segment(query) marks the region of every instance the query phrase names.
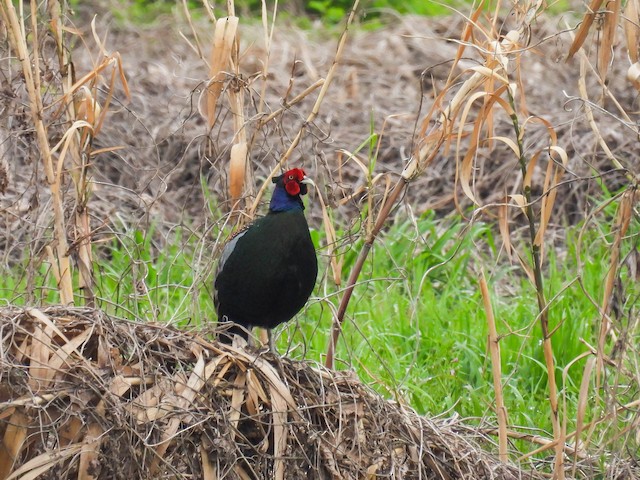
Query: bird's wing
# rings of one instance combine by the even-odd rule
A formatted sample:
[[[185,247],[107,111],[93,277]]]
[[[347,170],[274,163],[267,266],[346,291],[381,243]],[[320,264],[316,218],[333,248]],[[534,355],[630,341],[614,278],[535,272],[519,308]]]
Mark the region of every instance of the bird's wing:
[[[221,254],[218,265],[217,270],[218,272],[222,271],[224,265],[235,248],[238,241],[246,232],[248,228],[244,228],[244,229],[235,234],[225,245]]]

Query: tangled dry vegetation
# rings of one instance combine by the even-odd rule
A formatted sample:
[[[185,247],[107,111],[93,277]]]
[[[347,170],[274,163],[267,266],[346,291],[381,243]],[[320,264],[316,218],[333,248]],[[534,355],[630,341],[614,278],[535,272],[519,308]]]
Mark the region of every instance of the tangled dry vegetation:
[[[0,455],[0,477],[54,479],[127,478],[350,479],[377,478],[472,479],[523,479],[520,469],[502,463],[479,447],[488,439],[456,420],[422,418],[408,407],[382,399],[348,373],[336,373],[262,352],[233,348],[211,340],[207,331],[187,332],[163,325],[136,323],[106,316],[102,311],[83,308],[52,307],[45,309],[1,309],[0,318],[2,344],[0,401],[2,405],[0,435],[4,440]],[[525,478],[544,478],[530,473]]]
[[[498,331],[491,331],[497,425],[483,432],[455,420],[423,418],[404,405],[384,400],[348,375],[258,352],[217,345],[208,330],[185,332],[167,326],[124,321],[92,308],[37,307],[53,298],[63,304],[109,302],[95,293],[95,257],[110,258],[104,242],[155,226],[159,248],[175,226],[191,227],[213,257],[221,244],[225,225],[253,216],[262,198],[255,179],[272,176],[282,164],[296,162],[316,172],[316,183],[327,185],[311,208],[311,217],[326,233],[329,262],[336,285],[341,281],[333,220],[344,229],[365,224],[359,234],[369,248],[399,203],[411,211],[476,207],[473,214],[498,220],[507,256],[518,260],[536,288],[546,371],[557,371],[551,346],[541,260],[546,238],[556,223],[572,222],[591,214],[590,195],[604,184],[610,191],[630,186],[620,197],[612,233],[611,272],[605,281],[599,342],[585,371],[585,404],[592,372],[620,366],[628,357],[612,358],[604,348],[617,333],[609,315],[622,262],[618,256],[637,203],[637,124],[634,120],[638,82],[638,1],[630,0],[622,17],[619,7],[599,14],[604,33],[593,53],[585,51],[595,14],[587,13],[577,31],[545,18],[541,2],[530,2],[509,16],[484,14],[482,8],[448,22],[404,17],[387,29],[328,40],[310,31],[243,29],[242,43],[236,43],[237,16],[205,24],[115,30],[108,42],[103,39],[104,24],[87,22],[74,26],[50,0],[47,10],[18,18],[10,0],[2,6],[2,72],[0,177],[3,273],[23,272],[24,290],[7,290],[8,302],[30,306],[0,310],[0,437],[0,478],[427,478],[431,479],[544,478],[551,471],[556,478],[639,478],[637,461],[606,452],[594,459],[580,442],[580,429],[569,435],[558,414],[558,390],[553,373],[547,377],[553,439],[526,438],[552,455],[549,461],[516,466],[508,462],[509,442],[527,436],[508,431],[503,411]],[[592,426],[627,413],[623,436],[637,426],[637,400],[594,418]],[[339,310],[343,313],[360,270],[352,269]],[[527,248],[510,241],[514,228],[531,232]],[[216,55],[201,40],[215,23]],[[626,42],[613,42],[619,23],[626,32]],[[48,285],[33,284],[44,269]],[[631,369],[629,390],[639,387]],[[221,220],[212,206],[231,213]],[[342,320],[336,315],[334,343]],[[348,213],[363,210],[367,218]]]

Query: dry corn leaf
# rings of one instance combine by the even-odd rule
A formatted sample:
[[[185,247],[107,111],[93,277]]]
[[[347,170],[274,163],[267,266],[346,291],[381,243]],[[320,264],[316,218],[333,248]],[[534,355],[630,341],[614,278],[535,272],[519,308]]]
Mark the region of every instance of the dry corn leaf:
[[[368,467],[366,472],[367,476],[367,480],[377,480],[379,477],[377,473],[379,468],[380,468],[384,465],[381,461],[371,465]]]
[[[360,169],[365,177],[369,177],[369,170],[366,164],[367,162],[364,160],[359,158],[358,155],[344,149],[339,149],[337,153],[343,154],[347,156],[347,160],[353,161]]]
[[[78,480],[93,480],[96,478],[91,472],[95,470],[94,465],[98,460],[101,438],[104,432],[100,425],[94,422],[89,424],[87,428],[87,434],[84,440],[84,446],[80,455],[78,470]]]
[[[94,131],[99,131],[105,114],[108,110],[109,104],[113,94],[116,74],[119,74],[120,83],[127,99],[131,98],[120,55],[117,51],[110,55],[106,56],[101,63],[74,83],[71,87],[68,88],[61,100],[61,106],[66,105],[73,100],[77,92],[88,84],[97,80],[102,72],[107,68],[112,67],[112,74],[107,96],[99,112],[95,111],[98,121]]]
[[[27,436],[27,428],[29,424],[27,416],[18,409],[11,417],[8,422],[0,447],[0,478],[7,478],[13,467],[15,461],[18,457],[21,451]]]
[[[568,163],[568,156],[565,150],[557,146],[552,146],[548,148],[550,149],[549,161],[543,189],[544,195],[542,201],[540,216],[540,224],[534,240],[534,245],[542,246],[544,235],[550,220],[557,193],[557,185],[559,184],[565,168]],[[554,154],[558,155],[561,159],[562,163],[556,163],[553,159]]]
[[[3,406],[4,407],[2,411],[0,411],[0,421],[4,420],[4,419],[13,415],[17,408],[13,407],[9,407]]]
[[[245,402],[245,388],[247,376],[247,372],[239,372],[234,381],[234,385],[231,403],[231,410],[229,414],[229,421],[231,425],[237,426],[240,418],[242,406]]]
[[[187,384],[178,401],[176,407],[182,410],[186,411],[193,402],[196,395],[201,389],[207,379],[204,377],[206,365],[203,356],[200,356],[196,362]],[[161,461],[171,443],[171,440],[176,434],[180,425],[181,419],[178,414],[169,420],[163,432],[161,441],[156,448],[156,456],[153,460],[150,469],[151,475],[156,475],[160,467]]]
[[[250,370],[247,373],[247,395],[246,400],[244,404],[246,408],[248,416],[254,416],[259,414],[259,404],[260,406],[259,394],[256,388],[260,383],[254,380],[254,376]],[[257,388],[261,388],[261,386]]]
[[[512,110],[508,103],[501,96],[506,90],[509,84],[503,84],[494,93],[481,92],[477,92],[469,97],[464,107],[460,116],[456,147],[456,152],[459,154],[462,148],[462,138],[469,113],[476,100],[483,98],[484,102],[478,117],[475,121],[469,144],[461,164],[456,163],[456,184],[459,181],[465,195],[477,205],[479,204],[474,195],[471,187],[474,162],[478,147],[478,142],[480,138],[480,134],[484,121],[487,117],[488,112],[492,110],[495,103],[498,103],[508,115],[512,115]]]
[[[597,123],[593,114],[586,84],[586,69],[588,61],[585,54],[580,57],[580,74],[578,84],[580,95],[584,102],[585,107],[584,111],[588,120],[590,126],[597,139],[600,146],[615,167],[619,169],[623,169],[623,167],[612,152],[607,143],[601,134]]]
[[[498,213],[499,229],[503,244],[505,252],[508,258],[510,263],[512,262],[512,249],[513,247],[510,240],[509,217],[508,213],[509,207],[507,199],[498,206]]]
[[[61,427],[63,428],[58,429],[58,433],[61,440],[60,445],[63,447],[65,447],[72,443],[76,443],[80,440],[82,432],[84,425],[83,421],[78,416],[74,416],[69,418],[67,422]]]
[[[486,140],[496,140],[501,142],[508,146],[513,152],[517,158],[520,158],[520,151],[518,146],[515,141],[508,137],[500,136],[496,136],[488,139]]]
[[[90,90],[86,85],[82,85],[75,96],[76,109],[76,120],[81,120],[86,122],[93,127],[98,117],[100,116],[102,109],[99,103],[93,96]]]
[[[608,0],[605,5],[604,18],[600,47],[598,53],[598,69],[601,79],[605,80],[609,69],[613,54],[613,48],[616,42],[616,31],[618,27],[622,0]]]
[[[154,384],[151,388],[146,389],[128,405],[128,410],[135,416],[138,423],[142,424],[162,418],[173,410],[175,403],[170,403],[174,398],[173,389],[175,384],[168,379],[164,379]]]
[[[450,70],[449,77],[447,80],[447,84],[451,82],[453,73],[454,72],[468,45],[473,43],[473,32],[481,15],[484,11],[485,0],[481,0],[471,15],[468,22],[467,20],[460,36],[460,41],[457,49],[452,68]]]
[[[184,371],[177,371],[173,376],[172,384],[174,385],[173,393],[178,395],[182,395],[186,388],[188,388],[187,384],[188,382],[188,372]],[[195,357],[198,358],[200,357]]]
[[[56,333],[57,337],[58,336],[67,343],[70,343],[70,341],[62,331],[53,323],[51,319],[40,310],[36,308],[28,308],[26,311],[29,316],[47,326],[51,328],[51,331]],[[79,352],[77,353],[82,356]]]
[[[258,399],[258,403],[264,403],[269,404],[269,397],[265,391],[261,382],[256,379],[255,375],[251,374],[249,378],[249,391],[250,391],[256,394],[256,398]]]
[[[520,209],[523,214],[526,214],[526,208],[527,204],[525,196],[521,194],[512,194],[514,195],[509,195],[508,198],[514,201]]]
[[[205,89],[200,97],[199,106],[199,112],[208,122],[209,129],[215,125],[216,106],[223,88],[226,71],[230,65],[231,54],[235,41],[239,18],[234,16],[219,18],[216,24],[210,60],[210,70],[209,74],[210,78]]]
[[[523,179],[523,188],[531,188],[532,184],[533,175],[539,158],[542,152],[537,150],[532,156],[527,164],[525,175]]]
[[[279,386],[271,384],[269,387],[271,398],[272,415],[271,416],[273,424],[273,436],[274,474],[275,480],[284,480],[285,476],[285,466],[284,459],[286,451],[288,430],[287,425],[288,413],[287,402]],[[284,386],[286,393],[290,392]]]
[[[46,452],[30,460],[12,473],[6,480],[35,480],[41,475],[45,473],[58,464],[70,457],[77,455],[83,448],[83,444],[75,444],[70,446],[60,449],[54,451]]]
[[[243,359],[253,366],[255,368],[259,369],[269,382],[271,385],[275,385],[286,401],[289,409],[296,410],[297,405],[293,397],[286,386],[282,381],[272,365],[267,362],[263,358],[248,351],[234,347],[228,347],[229,351],[233,352],[234,355]]]
[[[110,393],[119,397],[123,395],[130,390],[131,386],[131,382],[125,379],[124,375],[120,374],[114,377],[110,383],[108,390]]]
[[[479,130],[482,120],[480,117],[474,124],[474,130],[464,156],[462,162],[457,162],[456,175],[466,196],[477,205],[479,204],[472,190],[472,178],[475,156],[478,148]],[[477,92],[469,97],[465,104],[460,117],[457,138],[456,150],[459,154],[462,148],[462,140],[466,125],[468,115],[475,101],[485,96],[487,92]]]
[[[509,60],[507,54],[517,47],[517,43],[521,33],[512,29],[503,38],[502,42],[492,42],[492,51],[486,55],[487,65],[477,66],[469,70],[474,72],[472,76],[463,83],[440,116],[440,122],[445,126],[448,119],[454,119],[463,102],[469,95],[483,84],[487,78],[492,78],[504,85],[509,85],[507,78],[499,74],[498,71],[507,72]]]
[[[586,39],[590,28],[593,23],[596,14],[602,6],[603,0],[592,0],[576,34],[568,53],[568,59],[572,58],[581,47]]]
[[[51,351],[51,337],[53,330],[51,325],[36,324],[35,327],[30,348],[29,384],[32,390],[37,393],[48,384],[47,380],[48,366]]]
[[[253,480],[254,477],[249,475],[241,466],[237,465],[236,464],[233,471],[239,476],[241,480]]]
[[[200,444],[199,448],[201,456],[202,470],[203,480],[218,480],[218,477],[216,465],[212,463],[207,452],[204,442]]]
[[[66,364],[69,357],[72,352],[77,352],[79,347],[84,344],[93,333],[93,328],[88,328],[76,335],[70,340],[54,352],[50,361],[49,362],[49,370],[46,376],[47,385],[53,380],[56,373],[62,368],[63,364]]]
[[[627,1],[624,11],[624,28],[628,55],[631,63],[635,64],[639,61],[640,25],[640,0],[627,0]]]
[[[636,90],[640,91],[640,62],[636,62],[630,66],[627,72],[627,80],[633,85]]]
[[[101,335],[98,340],[97,361],[99,368],[105,368],[109,365],[113,365],[117,368],[122,365],[122,356],[117,349],[113,349],[113,347],[110,343],[109,339]]]
[[[230,152],[229,175],[229,191],[232,203],[236,208],[238,200],[241,198],[244,185],[247,161],[248,148],[246,142],[241,142],[233,145]]]

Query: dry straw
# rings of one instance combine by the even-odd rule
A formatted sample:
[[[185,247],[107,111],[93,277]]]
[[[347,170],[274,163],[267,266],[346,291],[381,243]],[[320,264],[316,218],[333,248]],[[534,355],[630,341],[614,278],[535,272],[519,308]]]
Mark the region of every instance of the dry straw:
[[[497,461],[479,446],[488,440],[474,430],[454,420],[433,420],[419,416],[403,405],[383,399],[348,373],[335,373],[307,364],[211,342],[208,332],[187,332],[160,325],[136,323],[106,316],[103,312],[85,308],[54,307],[46,309],[1,309],[0,392],[0,439],[0,478],[8,479],[175,478],[319,479],[328,478],[357,479],[369,478],[492,479],[545,478]]]
[[[76,81],[65,35],[69,32],[79,36],[77,31],[63,27],[62,5],[56,0],[47,3],[51,29],[55,43],[62,90],[57,113],[64,111],[64,130],[59,141],[54,145],[43,102],[43,85],[39,43],[38,11],[36,2],[30,2],[31,30],[25,28],[25,10],[16,10],[11,1],[3,2],[0,11],[4,23],[8,26],[10,45],[20,59],[29,101],[30,111],[47,180],[52,195],[53,226],[53,240],[45,249],[51,265],[62,305],[74,304],[73,274],[71,257],[78,268],[78,288],[84,295],[85,304],[92,305],[94,301],[90,217],[88,203],[91,192],[91,177],[90,166],[93,156],[110,150],[93,151],[93,140],[100,131],[118,80],[127,96],[129,91],[118,53],[107,54],[95,31],[95,23],[92,23],[92,33],[101,52],[101,58],[92,71]],[[67,236],[67,222],[64,210],[64,172],[69,172],[74,185],[74,212],[71,224],[73,229],[73,241],[70,245]],[[96,98],[99,75],[111,71],[110,81],[105,90],[104,108],[100,106]]]
[[[70,261],[69,257],[60,180],[62,172],[62,165],[55,160],[49,141],[49,137],[44,120],[45,116],[41,95],[40,60],[37,54],[32,56],[30,52],[38,52],[38,14],[35,2],[31,2],[31,10],[28,17],[31,21],[31,37],[26,32],[24,10],[17,11],[10,0],[6,0],[2,4],[0,12],[4,24],[8,30],[10,43],[20,61],[28,94],[30,111],[36,135],[36,139],[41,153],[44,169],[52,197],[52,206],[54,214],[54,247],[48,247],[52,268],[58,284],[62,304],[73,304],[73,291]],[[27,43],[29,38],[33,42],[31,46]]]

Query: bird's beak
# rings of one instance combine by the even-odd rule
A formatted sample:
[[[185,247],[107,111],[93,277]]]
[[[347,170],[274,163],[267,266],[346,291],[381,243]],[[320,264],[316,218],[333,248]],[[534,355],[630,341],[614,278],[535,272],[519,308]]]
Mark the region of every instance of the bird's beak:
[[[306,176],[304,176],[300,183],[313,186],[315,189],[316,187],[316,185],[312,179]]]

